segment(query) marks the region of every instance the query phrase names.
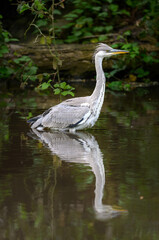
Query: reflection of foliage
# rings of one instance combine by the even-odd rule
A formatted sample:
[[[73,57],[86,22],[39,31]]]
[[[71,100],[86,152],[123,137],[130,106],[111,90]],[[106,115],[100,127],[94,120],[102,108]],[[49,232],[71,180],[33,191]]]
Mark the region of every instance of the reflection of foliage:
[[[107,108],[107,112],[112,116],[116,118],[117,123],[125,126],[126,127],[130,127],[132,123],[133,120],[138,119],[139,115],[140,114],[136,112],[138,111],[134,111],[130,109],[125,115],[125,111],[123,111],[119,112],[111,109],[112,108]]]
[[[1,158],[3,146],[9,142],[10,135],[8,123],[8,115],[6,114],[1,114],[0,117],[0,130],[1,128],[0,133],[0,158]],[[2,108],[1,109],[2,111]]]

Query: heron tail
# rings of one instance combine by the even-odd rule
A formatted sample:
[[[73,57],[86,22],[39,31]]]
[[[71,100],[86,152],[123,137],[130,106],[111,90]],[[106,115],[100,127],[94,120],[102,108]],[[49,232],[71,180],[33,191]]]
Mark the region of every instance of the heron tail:
[[[31,118],[28,120],[27,119],[27,123],[32,124],[38,120],[40,117],[41,119],[41,115],[38,115],[38,116]]]

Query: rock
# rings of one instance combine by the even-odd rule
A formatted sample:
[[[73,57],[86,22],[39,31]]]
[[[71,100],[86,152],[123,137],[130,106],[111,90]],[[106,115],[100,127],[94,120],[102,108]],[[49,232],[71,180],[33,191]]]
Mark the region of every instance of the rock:
[[[92,60],[92,56],[94,51],[97,44],[65,44],[57,45],[55,50],[54,46],[50,46],[50,50],[49,49],[47,45],[27,44],[10,44],[11,53],[12,57],[15,51],[19,56],[26,55],[30,57],[31,57],[33,61],[34,61],[41,71],[52,72],[53,70],[53,58],[50,51],[51,50],[54,55],[56,56],[56,52],[58,52],[60,60],[62,61],[62,63],[60,67],[60,72],[65,75],[75,77],[81,77],[87,76],[90,74],[94,74],[95,68],[94,70],[94,65]],[[159,51],[159,47],[153,46],[149,44],[142,44],[141,47],[143,49],[145,48],[147,52],[155,51]],[[110,69],[112,65],[112,61],[113,57],[108,61],[104,61],[104,68],[109,69]]]

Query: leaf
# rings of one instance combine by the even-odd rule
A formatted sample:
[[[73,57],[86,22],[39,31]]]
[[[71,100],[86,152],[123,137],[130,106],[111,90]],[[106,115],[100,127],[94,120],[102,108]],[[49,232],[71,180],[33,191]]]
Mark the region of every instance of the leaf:
[[[125,36],[130,36],[131,35],[131,31],[129,30],[128,30],[122,34]]]
[[[109,88],[116,91],[119,91],[123,90],[122,82],[120,81],[115,81],[108,84],[108,86]]]
[[[46,82],[45,82],[41,84],[40,87],[41,90],[45,90],[49,88],[50,87],[50,83]]]
[[[35,66],[31,66],[29,69],[28,74],[33,75],[35,75],[37,73],[37,69],[39,69]]]
[[[33,112],[29,112],[27,117],[25,118],[29,119],[33,116],[32,113]]]
[[[9,50],[7,46],[6,45],[2,45],[0,51],[0,57],[4,57],[2,56],[10,51]]]
[[[69,95],[74,96],[74,93],[70,91],[63,91],[61,94],[64,96]]]
[[[34,5],[35,9],[39,10],[38,11],[42,10],[46,10],[44,6],[44,3],[39,0],[34,0],[33,7]]]
[[[20,14],[29,9],[30,9],[30,7],[28,3],[27,4],[23,2],[21,2],[18,6],[17,10],[18,10]]]
[[[36,81],[37,77],[38,76],[29,76],[29,79],[32,81]]]
[[[99,13],[98,16],[100,18],[106,18],[108,16],[108,12],[101,12],[103,13]]]
[[[119,11],[118,10],[118,14],[124,14],[128,16],[130,16],[130,12],[126,11],[128,10],[123,9]]]
[[[37,15],[42,19],[43,19],[44,15],[42,14]]]
[[[82,35],[82,31],[77,31],[73,34],[77,37],[78,37]]]
[[[101,6],[94,6],[96,7],[92,7],[92,10],[96,12],[100,11],[101,10]]]
[[[71,90],[75,90],[75,88],[74,88],[68,84],[67,84],[65,88],[65,89],[73,91]]]
[[[126,0],[126,4],[131,7],[134,7],[136,3],[133,3],[133,0]]]
[[[66,43],[70,43],[75,42],[79,40],[79,38],[73,35],[71,36],[70,36],[66,39],[68,40],[65,40]]]
[[[66,14],[65,17],[67,20],[71,20],[77,18],[79,16],[77,14],[73,13],[68,13],[70,14]]]
[[[92,33],[87,31],[87,32],[84,33],[84,37],[88,37],[92,36]]]
[[[43,74],[40,74],[36,75],[36,76],[40,83],[41,81],[42,83],[43,78]]]
[[[126,91],[130,91],[131,89],[131,85],[129,84],[124,84],[123,89]]]
[[[54,15],[61,15],[61,12],[59,10],[55,9],[54,8],[54,13],[53,11]]]
[[[55,89],[56,88],[59,88],[61,86],[59,85],[61,84],[58,83],[54,84]]]
[[[29,77],[28,74],[23,74],[22,77],[23,81],[26,81],[28,78]]]
[[[99,42],[102,41],[106,40],[107,38],[107,36],[106,35],[103,35],[99,36],[98,40],[99,38]]]
[[[115,15],[119,7],[117,4],[111,4],[110,3],[109,8]]]
[[[14,38],[10,38],[9,40],[10,42],[13,41],[20,41],[18,39]]]
[[[11,76],[14,72],[14,70],[12,68],[3,66],[1,67],[0,68],[0,78],[7,78]]]
[[[50,78],[50,74],[46,73],[43,73],[43,75],[45,79],[49,79]]]
[[[64,9],[65,7],[63,2],[62,1],[59,5],[60,7]]]
[[[138,70],[137,68],[135,72],[139,78],[145,77],[145,76],[149,75],[149,71],[146,71],[142,68],[138,68]]]
[[[72,11],[72,12],[76,14],[80,14],[83,13],[84,10],[80,9],[76,9]]]
[[[159,59],[154,58],[152,55],[149,55],[143,54],[143,60],[144,62],[152,64],[153,63],[158,63],[159,61]]]
[[[105,28],[106,27],[101,26],[99,27],[94,27],[93,30],[95,32],[103,32]]]
[[[93,18],[89,17],[87,18],[85,18],[85,22],[89,24],[93,23]]]
[[[44,20],[40,19],[36,21],[36,25],[39,27],[47,26],[48,23],[47,20],[43,19]]]
[[[128,80],[132,82],[134,82],[138,79],[137,78],[135,75],[131,74],[130,73]]]
[[[109,32],[113,30],[113,26],[106,26],[105,28],[106,32]]]
[[[69,23],[67,24],[66,24],[60,27],[64,28],[62,29],[67,29],[75,25],[73,24],[75,23]]]
[[[61,93],[61,90],[59,88],[55,88],[57,89],[54,89],[54,94],[56,95]]]
[[[65,89],[67,84],[65,83],[67,82],[63,82],[61,83],[60,84],[60,88]]]
[[[27,62],[32,61],[30,60],[32,59],[27,56],[23,56],[19,58],[12,60],[17,64],[18,64],[22,62]]]

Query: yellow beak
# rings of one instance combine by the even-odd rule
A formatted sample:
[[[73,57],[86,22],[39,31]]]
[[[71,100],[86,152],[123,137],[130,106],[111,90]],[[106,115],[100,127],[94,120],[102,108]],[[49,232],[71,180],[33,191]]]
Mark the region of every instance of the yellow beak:
[[[110,52],[115,55],[118,54],[125,54],[130,52],[125,50],[112,49]]]

